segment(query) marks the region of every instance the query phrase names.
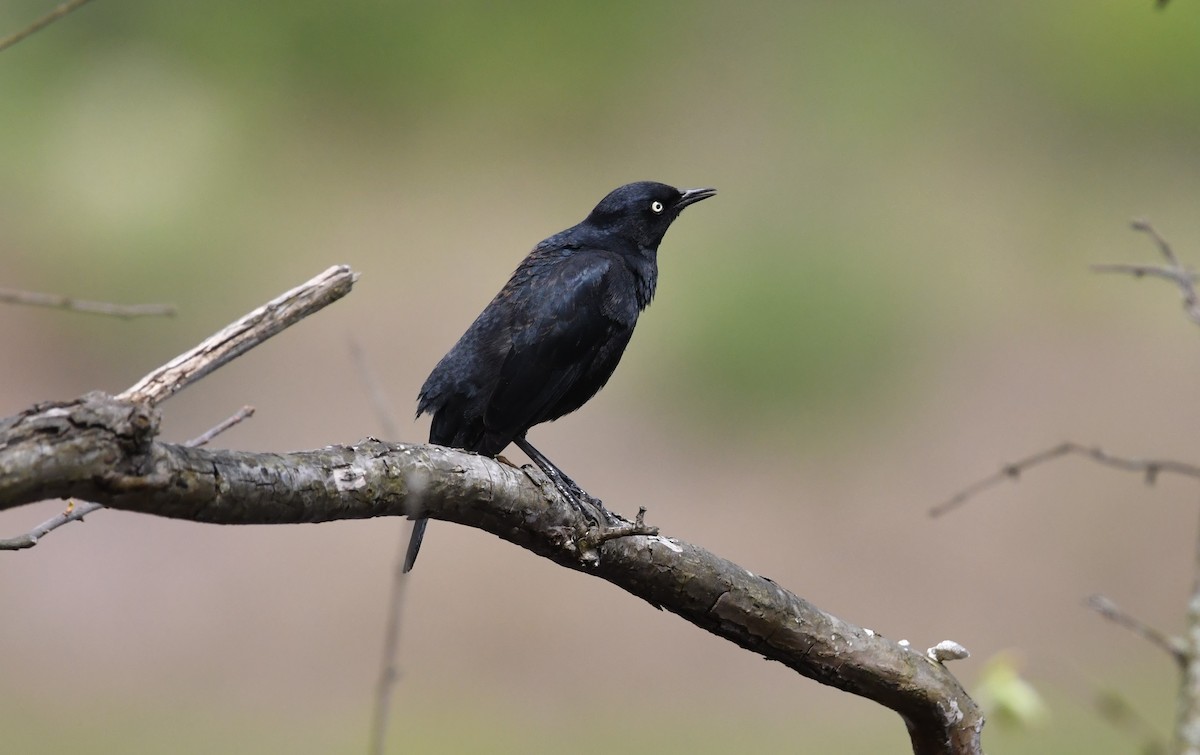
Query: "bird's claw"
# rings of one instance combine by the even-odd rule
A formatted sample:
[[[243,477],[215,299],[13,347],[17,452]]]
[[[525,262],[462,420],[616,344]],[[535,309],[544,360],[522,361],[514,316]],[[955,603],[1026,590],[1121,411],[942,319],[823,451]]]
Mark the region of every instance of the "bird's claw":
[[[602,528],[607,525],[607,518],[603,515],[607,513],[602,506],[595,506],[592,500],[586,498],[579,498],[575,499],[569,499],[573,505],[588,522],[592,527]]]
[[[628,523],[621,516],[612,512],[603,506],[602,500],[594,497],[581,490],[576,490],[577,495],[569,499],[574,504],[589,523],[602,530],[608,527],[619,526]]]

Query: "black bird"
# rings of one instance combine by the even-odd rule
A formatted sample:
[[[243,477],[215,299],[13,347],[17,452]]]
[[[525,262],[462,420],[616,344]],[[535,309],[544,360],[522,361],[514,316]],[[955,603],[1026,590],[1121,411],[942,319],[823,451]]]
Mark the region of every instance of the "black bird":
[[[516,269],[511,278],[429,375],[419,393],[417,415],[432,413],[429,442],[495,456],[513,442],[535,462],[567,498],[587,512],[587,503],[602,507],[524,439],[529,428],[577,410],[603,387],[618,364],[639,316],[654,296],[657,280],[657,249],[670,225],[685,207],[717,193],[709,188],[682,190],[653,181],[625,185],[609,193],[581,223],[541,241]],[[428,520],[417,518],[403,568],[407,573],[415,562]]]

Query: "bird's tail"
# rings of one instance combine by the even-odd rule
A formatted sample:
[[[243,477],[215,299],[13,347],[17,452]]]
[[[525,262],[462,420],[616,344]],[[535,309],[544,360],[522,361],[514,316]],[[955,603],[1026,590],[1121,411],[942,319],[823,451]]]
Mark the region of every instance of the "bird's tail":
[[[409,542],[403,566],[403,572],[406,573],[412,569],[421,546],[428,522],[428,518],[419,518],[414,521],[414,525]]]

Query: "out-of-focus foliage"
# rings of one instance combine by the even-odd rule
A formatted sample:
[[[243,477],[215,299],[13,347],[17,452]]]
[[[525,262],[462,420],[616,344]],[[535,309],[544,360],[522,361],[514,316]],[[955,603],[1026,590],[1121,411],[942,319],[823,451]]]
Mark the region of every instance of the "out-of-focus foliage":
[[[293,448],[358,438],[376,429],[343,344],[352,333],[371,356],[402,419],[425,374],[536,241],[576,221],[611,187],[638,178],[718,187],[719,197],[689,210],[662,245],[660,289],[611,385],[579,416],[536,432],[560,439],[553,456],[620,511],[646,500],[663,525],[890,636],[952,635],[985,658],[997,647],[1030,647],[1029,678],[1058,677],[1051,721],[1034,732],[988,727],[989,751],[1128,751],[1088,710],[1061,703],[1090,696],[1081,668],[1103,677],[1115,661],[1110,630],[1075,608],[1079,596],[1112,585],[1145,598],[1148,617],[1167,627],[1178,614],[1193,540],[1169,505],[1130,509],[1141,488],[1093,478],[1021,483],[1020,492],[930,525],[926,506],[1008,457],[1070,437],[1130,452],[1184,457],[1195,428],[1193,327],[1179,316],[1174,292],[1089,274],[1089,262],[1152,260],[1154,251],[1125,227],[1130,216],[1149,215],[1187,261],[1198,262],[1200,4],[1176,1],[1159,13],[1151,0],[1062,0],[1053,3],[833,2],[481,3],[96,1],[0,55],[0,285],[126,302],[173,301],[177,319],[114,324],[71,314],[3,310],[1,399],[12,409],[97,388],[117,390],[263,300],[337,262],[364,273],[353,295],[171,401],[166,437],[190,437],[248,401],[261,411],[226,440],[252,448]],[[368,705],[393,531],[377,522],[279,530],[191,527],[117,514],[60,535],[0,570],[3,693],[16,747],[161,752],[182,728],[196,751],[357,751]],[[896,717],[794,678],[639,605],[631,606],[578,575],[559,575],[448,526],[414,588],[399,731],[420,749],[550,750],[598,721],[639,719],[646,751],[899,751],[904,733]],[[0,2],[0,30],[13,31],[50,9],[51,0]],[[8,535],[38,519],[12,511]],[[960,673],[973,686],[979,672],[966,660]],[[1132,693],[1171,687],[1154,678]],[[255,711],[245,727],[229,709]],[[594,714],[604,694],[616,713]]]
[[[1034,729],[1045,725],[1051,714],[1042,696],[1022,674],[1021,663],[1013,652],[1001,652],[989,659],[980,673],[976,687],[975,697],[986,713],[989,721],[998,726],[1008,726],[1020,729]]]
[[[1128,214],[1132,195],[1154,205],[1153,187],[1191,188],[1200,63],[1200,17],[1189,8],[1158,14],[1138,4],[1073,2],[1001,8],[930,3],[509,3],[155,3],[142,1],[88,7],[8,53],[0,68],[8,115],[0,125],[0,190],[10,256],[24,256],[29,267],[55,269],[83,260],[91,283],[126,298],[148,288],[170,291],[172,278],[216,285],[230,265],[274,267],[295,256],[333,258],[279,228],[320,237],[363,192],[423,193],[441,200],[420,222],[488,225],[511,207],[488,205],[498,185],[529,198],[570,194],[559,206],[516,211],[524,232],[497,241],[509,266],[543,234],[567,224],[613,184],[643,177],[720,185],[722,204],[697,210],[664,246],[664,310],[642,338],[670,359],[672,404],[684,415],[719,422],[742,413],[790,423],[857,406],[886,379],[903,392],[930,332],[959,337],[998,307],[1015,306],[999,277],[1009,265],[1077,265],[1070,229],[1113,210],[1097,201],[1122,196],[1112,207]],[[404,266],[469,242],[452,233],[415,243],[382,217],[358,216],[388,238],[356,254]],[[976,273],[956,290],[940,290],[929,279],[965,266]],[[11,28],[43,6],[19,1],[0,11],[0,22]],[[11,285],[37,273],[5,271]]]

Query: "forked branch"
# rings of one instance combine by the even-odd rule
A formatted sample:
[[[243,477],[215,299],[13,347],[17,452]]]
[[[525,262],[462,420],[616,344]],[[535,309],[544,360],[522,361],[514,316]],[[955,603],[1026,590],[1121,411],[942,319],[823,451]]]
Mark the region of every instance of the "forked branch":
[[[117,397],[94,393],[72,401],[40,404],[0,422],[0,511],[49,498],[83,499],[114,508],[194,521],[227,524],[282,524],[418,514],[482,529],[568,568],[597,576],[710,632],[827,685],[871,699],[900,713],[917,755],[968,755],[979,753],[983,716],[942,661],[962,656],[947,642],[925,654],[824,612],[770,580],[693,545],[664,536],[634,535],[610,539],[583,520],[575,507],[560,499],[546,480],[485,457],[441,447],[366,440],[358,444],[282,454],[217,450],[160,442],[157,403],[311,311],[314,302],[289,292],[156,371]],[[348,291],[354,275],[346,268],[333,268],[330,276]]]

